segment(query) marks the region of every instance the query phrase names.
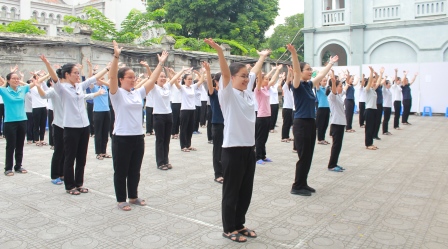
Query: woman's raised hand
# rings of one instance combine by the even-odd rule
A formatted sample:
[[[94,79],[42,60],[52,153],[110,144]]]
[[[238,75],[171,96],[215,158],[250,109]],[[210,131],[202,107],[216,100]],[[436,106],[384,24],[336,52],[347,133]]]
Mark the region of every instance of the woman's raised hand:
[[[115,57],[119,57],[119,56],[121,53],[121,51],[123,47],[119,47],[117,42],[115,40],[113,41],[114,55]]]
[[[207,38],[209,39],[204,39],[204,42],[209,45],[216,50],[222,50],[222,48],[215,42],[214,42],[212,38]]]
[[[168,57],[169,53],[167,51],[163,51],[161,55],[158,55],[158,56],[159,63],[163,63],[161,64],[165,63]]]

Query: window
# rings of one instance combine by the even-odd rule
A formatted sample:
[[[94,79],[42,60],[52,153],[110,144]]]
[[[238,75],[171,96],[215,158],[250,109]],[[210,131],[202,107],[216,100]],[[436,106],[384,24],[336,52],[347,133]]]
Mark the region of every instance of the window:
[[[16,15],[16,9],[15,8],[11,8],[10,13],[10,18],[12,19],[16,19],[17,18]]]
[[[46,21],[46,15],[43,11],[43,13],[41,13],[41,18],[40,22],[43,23],[47,22]]]
[[[323,0],[323,6],[324,10],[328,11],[331,10],[344,9],[345,7],[345,0]]]
[[[52,24],[54,23],[54,15],[53,14],[49,14],[49,18],[48,16],[49,19],[49,23]]]
[[[56,24],[59,25],[61,24],[61,15],[57,15],[56,18]]]
[[[38,18],[38,12],[37,11],[33,11],[32,16],[32,18],[36,20],[37,22]]]
[[[0,16],[3,18],[5,18],[7,13],[7,7],[5,6],[3,6],[1,10]]]

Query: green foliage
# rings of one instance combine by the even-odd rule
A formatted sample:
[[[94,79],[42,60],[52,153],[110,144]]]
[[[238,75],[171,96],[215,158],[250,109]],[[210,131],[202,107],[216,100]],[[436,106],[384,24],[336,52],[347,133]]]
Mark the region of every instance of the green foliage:
[[[74,30],[74,28],[69,26],[64,26],[62,29],[63,31],[69,34],[72,34]]]
[[[31,34],[42,35],[47,33],[43,30],[41,30],[34,25],[37,21],[33,19],[29,20],[24,20],[12,22],[5,26],[4,25],[0,25],[1,26],[2,26],[0,30],[4,32],[23,33],[27,34]]]
[[[7,29],[5,25],[0,25],[0,32],[7,32]]]
[[[210,52],[215,53],[216,51],[206,44],[203,39],[189,38],[184,37],[180,36],[175,36],[176,42],[174,48],[177,49],[181,49],[191,51],[195,51]],[[241,44],[236,41],[232,40],[228,40],[216,38],[214,41],[221,44],[224,43],[228,44],[231,48],[231,54],[238,55],[244,55],[248,54],[249,51]]]
[[[271,50],[273,51],[272,56],[275,58],[279,58],[283,53],[286,49],[285,50],[285,45],[291,42],[299,30],[303,28],[304,24],[304,14],[299,13],[295,15],[285,18],[285,24],[278,25],[274,30],[274,32],[267,42]],[[292,44],[298,49],[299,59],[302,60],[303,58],[303,47],[299,49],[302,45],[304,41],[303,33],[299,33],[298,35]],[[289,54],[287,53],[288,56],[283,56],[282,60],[288,58]],[[280,53],[280,48],[284,51]]]

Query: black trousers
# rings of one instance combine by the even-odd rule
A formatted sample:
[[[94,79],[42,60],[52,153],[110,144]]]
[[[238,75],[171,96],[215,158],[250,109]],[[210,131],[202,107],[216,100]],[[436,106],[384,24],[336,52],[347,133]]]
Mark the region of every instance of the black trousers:
[[[290,137],[290,129],[293,123],[293,113],[292,109],[287,108],[283,108],[282,111],[283,122],[282,129],[282,139],[289,139]]]
[[[401,113],[401,101],[394,101],[394,128],[398,128],[399,126],[400,117]]]
[[[32,112],[27,112],[26,115],[27,115],[26,128],[26,133],[27,141],[35,141],[33,137],[33,128],[34,124],[33,121],[33,117]]]
[[[355,104],[353,99],[345,99],[345,107],[346,121],[347,125],[346,126],[346,130],[351,130],[352,128],[353,119],[354,113]]]
[[[276,123],[277,123],[279,107],[279,104],[272,104],[270,105],[271,111],[270,123],[269,130],[274,130],[275,128]]]
[[[53,110],[48,109],[47,114],[48,118],[48,122],[49,138],[49,142],[50,146],[54,146],[53,135],[53,126],[52,126],[54,118],[54,114]]]
[[[153,121],[153,107],[146,107],[146,133],[153,133],[154,124]]]
[[[47,118],[47,111],[46,107],[43,107],[39,108],[33,108],[33,135],[34,141],[43,141],[44,139],[46,126]]]
[[[53,134],[54,138],[53,137],[54,143],[54,150],[51,163],[51,179],[55,179],[64,176],[64,160],[65,156],[64,151],[64,129],[56,125],[53,125],[53,130],[54,130]]]
[[[74,188],[83,186],[84,176],[84,172],[88,147],[89,139],[89,126],[81,128],[71,128],[65,127],[63,136],[65,157],[64,160],[64,181],[66,190],[70,190]],[[75,164],[75,159],[76,161],[76,167]]]
[[[138,198],[138,188],[140,177],[141,164],[142,164],[145,148],[143,135],[131,136],[120,136],[114,135],[112,139],[112,150],[114,174],[114,185],[117,202],[126,202],[126,197],[133,199]]]
[[[171,133],[171,135],[175,135],[179,134],[180,120],[180,113],[181,103],[171,103],[172,112],[173,116],[173,123]]]
[[[378,138],[379,131],[381,127],[381,121],[383,109],[383,105],[381,104],[377,104],[376,114],[375,118],[374,135],[375,138]]]
[[[221,158],[222,152],[223,136],[224,124],[212,124],[213,144],[213,164],[215,179],[223,176],[222,162]]]
[[[6,139],[6,144],[5,167],[5,171],[12,170],[13,165],[14,161],[13,159],[15,156],[15,162],[14,169],[17,170],[22,167],[23,153],[24,143],[26,131],[26,125],[27,121],[25,119],[24,121],[8,122],[4,122],[4,135]]]
[[[256,117],[255,134],[256,155],[257,160],[266,158],[266,143],[268,139],[269,134],[270,122],[270,117]]]
[[[194,122],[193,131],[199,131],[200,117],[201,110],[201,106],[196,106],[196,108],[194,116]]]
[[[109,134],[112,139],[112,137],[114,128],[115,118],[115,113],[113,108],[112,105],[109,106],[110,110],[110,134]]]
[[[212,126],[211,122],[212,118],[212,110],[210,105],[208,105],[207,108],[207,135],[208,141],[214,140],[213,139],[212,130]]]
[[[332,145],[330,159],[329,161],[328,168],[333,168],[337,166],[338,161],[342,146],[343,139],[344,135],[345,126],[343,125],[331,124],[331,133],[333,141],[332,140]]]
[[[412,104],[412,99],[403,99],[403,108],[402,123],[407,123],[408,121],[408,117],[409,117]]]
[[[359,102],[359,122],[360,126],[366,125],[365,124],[365,102]]]
[[[0,105],[0,136],[4,135],[3,134],[4,128],[3,124],[4,122],[4,105],[2,102]]]
[[[94,125],[93,114],[93,110],[94,104],[93,103],[85,102],[87,103],[86,107],[88,116],[89,124],[90,122],[89,129],[90,135],[94,135]]]
[[[165,165],[169,163],[169,153],[170,137],[172,126],[172,113],[167,114],[153,114],[154,122],[154,127],[156,139],[155,142],[155,148],[157,168],[159,166]]]
[[[200,120],[200,124],[201,126],[205,126],[206,125],[207,115],[207,101],[201,101],[201,105]]]
[[[224,182],[223,183],[222,206],[222,216],[223,230],[226,234],[244,228],[245,217],[251,201],[255,170],[255,162],[254,147],[230,147],[222,149],[222,161]]]
[[[195,118],[195,110],[181,110],[180,113],[180,132],[179,137],[181,149],[191,147],[191,141],[193,130]]]
[[[365,112],[365,146],[369,146],[373,145],[373,141],[375,130],[375,123],[377,112],[375,109],[366,109]]]
[[[328,107],[321,107],[317,109],[316,119],[317,121],[317,131],[318,129],[317,135],[318,141],[320,141],[325,140],[325,136],[327,128],[328,128],[330,115],[330,108]]]
[[[299,159],[296,164],[295,180],[292,186],[293,189],[299,190],[307,186],[308,186],[307,179],[308,175],[311,165],[313,157],[314,150],[316,139],[316,124],[315,119],[311,118],[305,119],[294,119],[293,131],[294,137],[294,143],[298,153]]]
[[[110,124],[110,113],[109,111],[106,111],[102,112],[94,112],[94,129],[95,139],[94,137],[95,145],[95,154],[106,154],[108,140]]]
[[[390,119],[391,113],[391,107],[385,107],[383,108],[384,112],[384,116],[383,123],[382,127],[383,133],[387,133],[388,131],[388,124]]]

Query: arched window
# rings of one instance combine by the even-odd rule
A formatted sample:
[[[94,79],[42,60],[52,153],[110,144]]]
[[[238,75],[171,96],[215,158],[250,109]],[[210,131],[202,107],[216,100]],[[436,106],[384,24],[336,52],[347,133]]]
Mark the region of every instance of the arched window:
[[[37,22],[38,20],[38,12],[37,11],[33,11],[32,16],[32,18],[36,20]]]
[[[10,18],[13,19],[17,19],[16,14],[16,9],[15,8],[11,8],[10,13]]]
[[[62,19],[60,14],[59,13],[56,17],[56,24],[59,25],[61,24],[61,19]]]
[[[48,17],[49,19],[49,23],[52,24],[54,23],[54,16],[52,13],[48,15],[50,16]]]
[[[3,6],[1,10],[0,16],[3,18],[5,18],[7,13],[7,7],[5,6]]]
[[[46,16],[45,12],[42,12],[41,14],[41,18],[40,22],[43,23],[47,22],[46,21]]]

